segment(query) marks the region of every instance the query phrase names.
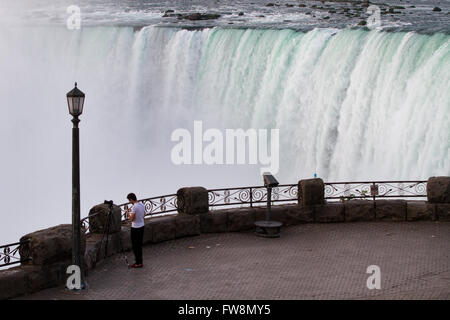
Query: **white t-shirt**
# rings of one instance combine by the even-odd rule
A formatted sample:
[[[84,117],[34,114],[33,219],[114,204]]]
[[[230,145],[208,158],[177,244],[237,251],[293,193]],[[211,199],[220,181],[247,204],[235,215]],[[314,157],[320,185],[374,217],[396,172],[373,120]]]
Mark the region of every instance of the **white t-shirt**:
[[[144,226],[145,207],[144,206],[141,202],[136,202],[131,209],[131,212],[135,214],[134,220],[132,222],[132,228],[139,228]]]

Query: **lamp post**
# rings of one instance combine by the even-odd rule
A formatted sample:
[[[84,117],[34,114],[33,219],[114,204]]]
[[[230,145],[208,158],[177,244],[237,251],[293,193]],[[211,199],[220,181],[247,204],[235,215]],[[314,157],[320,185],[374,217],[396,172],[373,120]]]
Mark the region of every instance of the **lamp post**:
[[[80,121],[78,117],[82,114],[85,97],[85,94],[77,88],[77,84],[75,81],[75,87],[71,91],[67,93],[67,97],[69,112],[73,117],[72,121],[73,125],[72,134],[72,264],[79,266],[81,279],[81,289],[85,289],[86,285],[84,281],[84,275],[81,254],[81,232],[80,209],[80,175],[79,152],[79,130],[78,125]]]

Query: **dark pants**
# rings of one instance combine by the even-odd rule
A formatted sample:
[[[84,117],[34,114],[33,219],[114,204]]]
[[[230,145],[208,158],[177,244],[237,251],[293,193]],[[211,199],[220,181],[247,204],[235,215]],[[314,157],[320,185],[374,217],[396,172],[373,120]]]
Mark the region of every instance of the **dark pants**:
[[[144,227],[140,227],[142,228],[131,228],[131,237],[132,247],[135,257],[135,263],[137,264],[141,264],[143,263],[142,256],[142,248],[144,231]]]

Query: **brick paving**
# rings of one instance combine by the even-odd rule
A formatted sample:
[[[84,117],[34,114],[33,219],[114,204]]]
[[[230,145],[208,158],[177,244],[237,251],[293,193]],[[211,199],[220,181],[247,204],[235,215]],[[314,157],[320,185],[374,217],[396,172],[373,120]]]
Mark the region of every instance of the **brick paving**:
[[[122,255],[116,255],[101,262],[89,274],[87,278],[89,289],[82,293],[72,293],[61,287],[49,289],[21,298],[26,299],[246,299],[450,299],[450,223],[440,222],[361,222],[357,223],[306,224],[282,228],[282,237],[276,239],[260,238],[250,232],[209,234],[169,241],[144,247],[144,269],[127,269]],[[369,275],[365,271],[369,265],[378,265],[381,270],[381,290],[369,290],[365,284]],[[132,253],[128,252],[128,258],[132,261]]]

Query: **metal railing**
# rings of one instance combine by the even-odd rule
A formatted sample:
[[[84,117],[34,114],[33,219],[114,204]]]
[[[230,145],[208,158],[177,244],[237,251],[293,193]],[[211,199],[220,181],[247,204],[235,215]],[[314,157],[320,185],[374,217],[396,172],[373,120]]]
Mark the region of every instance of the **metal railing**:
[[[373,181],[369,182],[341,182],[325,183],[324,197],[328,200],[340,200],[342,201],[354,199],[372,199],[374,202],[376,199],[391,198],[396,198],[401,199],[414,197],[419,198],[427,196],[426,191],[426,185],[427,181]]]
[[[177,202],[177,194],[171,194],[167,195],[138,200],[144,204],[145,212],[145,216],[152,216],[174,212],[178,211]],[[121,207],[122,215],[122,220],[127,220],[126,211],[130,205],[130,203],[125,203],[117,206]]]
[[[30,260],[28,248],[27,244],[31,241],[27,240],[26,241],[18,242],[0,246],[0,267],[8,266],[15,264],[19,264]]]
[[[367,181],[365,182],[338,182],[324,183],[324,198],[328,201],[346,201],[354,199],[364,199],[371,200],[391,198],[401,199],[414,198],[426,198],[426,185],[427,181]],[[265,205],[267,201],[267,188],[263,186],[244,187],[215,189],[208,190],[208,203],[210,208],[213,209],[225,206],[236,207],[252,207],[260,205]],[[169,214],[177,212],[178,208],[177,197],[176,193],[139,200],[144,204],[145,210],[145,216],[157,216]],[[0,267],[23,262],[29,260],[24,244],[28,242],[20,242],[11,244],[0,246]],[[299,199],[298,192],[298,184],[285,184],[272,188],[272,203],[297,203]],[[89,232],[89,220],[93,215],[81,219],[81,225],[85,233]],[[118,206],[121,208],[122,221],[126,222],[126,211],[131,203],[125,203]]]
[[[324,183],[324,198],[328,201],[345,201],[355,199],[363,199],[372,200],[390,198],[404,199],[409,198],[426,198],[426,185],[427,181],[366,181],[364,182],[336,182]],[[264,186],[251,186],[249,187],[244,187],[213,189],[208,190],[208,204],[211,209],[218,207],[228,206],[241,207],[253,207],[259,205],[265,205],[267,201],[267,188]],[[146,216],[162,215],[177,211],[177,194],[173,194],[162,196],[139,200],[144,204]],[[299,201],[298,188],[298,184],[285,184],[272,188],[272,203],[295,203]],[[122,209],[122,220],[126,220],[126,210],[131,203],[125,203],[118,206]]]
[[[259,204],[265,204],[267,201],[267,188],[264,186],[253,186],[251,187],[229,188],[208,190],[208,199],[209,207],[230,206],[248,206],[252,207]],[[281,202],[292,202],[298,200],[297,196],[298,188],[298,184],[285,184],[272,188],[272,203]]]

